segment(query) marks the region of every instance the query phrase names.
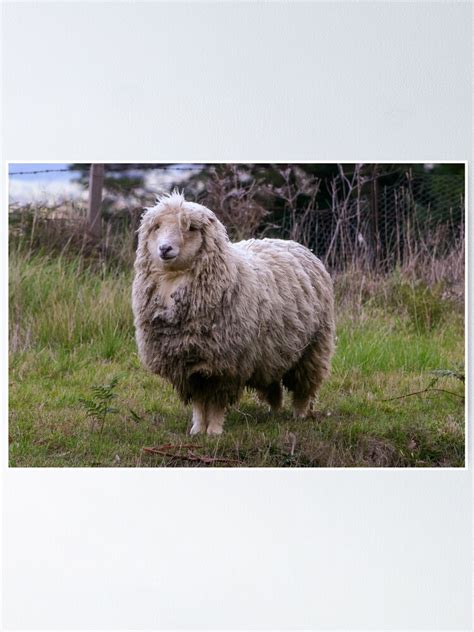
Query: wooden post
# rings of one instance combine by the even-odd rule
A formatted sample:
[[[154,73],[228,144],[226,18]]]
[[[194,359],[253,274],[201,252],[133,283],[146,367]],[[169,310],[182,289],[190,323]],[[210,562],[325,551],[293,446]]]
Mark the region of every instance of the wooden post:
[[[95,240],[99,241],[101,237],[101,207],[104,177],[104,164],[92,164],[90,170],[89,193],[89,198],[87,224],[87,229],[89,236]]]

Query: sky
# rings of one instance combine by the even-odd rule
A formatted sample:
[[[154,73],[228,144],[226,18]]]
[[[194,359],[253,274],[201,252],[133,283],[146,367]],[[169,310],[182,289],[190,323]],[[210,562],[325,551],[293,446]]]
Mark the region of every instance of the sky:
[[[85,204],[87,200],[87,191],[76,179],[80,172],[75,171],[60,171],[68,168],[69,163],[11,163],[9,167],[9,205],[23,205],[33,203],[51,206],[66,201],[79,201]],[[188,176],[190,172],[182,170],[175,170],[171,167],[168,171],[158,170],[152,170],[145,172],[144,183],[145,188],[150,192],[167,190],[172,182],[176,183]]]
[[[72,176],[77,176],[79,172],[58,172],[58,170],[67,169],[70,163],[14,163],[9,165],[9,173],[10,181],[14,180],[27,181],[42,181],[46,182],[55,181],[62,181],[66,182],[70,181]],[[25,172],[44,171],[46,170],[56,170],[55,172],[26,175],[21,175],[15,176],[15,173],[20,172]]]
[[[66,199],[73,200],[85,199],[85,192],[82,186],[73,179],[79,175],[76,171],[61,172],[60,169],[67,169],[69,163],[14,163],[9,165],[9,202],[15,204],[39,203],[52,204],[60,202]],[[44,173],[32,173],[28,175],[23,172],[40,171]],[[45,174],[45,170],[54,170]],[[14,175],[20,171],[22,175]]]

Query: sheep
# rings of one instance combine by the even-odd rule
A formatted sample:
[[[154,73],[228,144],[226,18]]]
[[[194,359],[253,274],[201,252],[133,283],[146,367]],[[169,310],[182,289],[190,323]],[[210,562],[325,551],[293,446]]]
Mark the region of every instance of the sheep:
[[[304,418],[322,381],[329,375],[334,346],[334,305],[332,281],[321,261],[307,248],[293,241],[277,239],[251,239],[231,244],[224,227],[213,212],[202,205],[185,200],[183,194],[175,192],[158,197],[156,206],[146,209],[139,228],[132,297],[137,346],[141,361],[149,370],[171,382],[184,403],[192,402],[192,435],[203,432],[212,435],[222,434],[226,408],[238,401],[245,387],[252,388],[275,412],[282,406],[282,385],[292,393],[294,414]]]

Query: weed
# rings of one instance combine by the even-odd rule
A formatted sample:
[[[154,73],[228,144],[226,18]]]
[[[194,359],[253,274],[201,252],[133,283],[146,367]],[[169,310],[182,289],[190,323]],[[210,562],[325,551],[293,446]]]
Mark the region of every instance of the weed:
[[[463,370],[440,369],[430,371],[434,375],[438,377],[436,378],[450,377],[454,378],[464,383],[465,381],[465,374]]]
[[[111,380],[109,384],[99,385],[92,386],[93,395],[91,399],[87,399],[81,398],[80,401],[86,410],[87,416],[93,420],[94,424],[97,423],[99,427],[99,434],[103,434],[102,433],[107,415],[119,413],[118,409],[111,406],[111,402],[116,396],[115,389],[118,383],[118,379],[115,375]]]

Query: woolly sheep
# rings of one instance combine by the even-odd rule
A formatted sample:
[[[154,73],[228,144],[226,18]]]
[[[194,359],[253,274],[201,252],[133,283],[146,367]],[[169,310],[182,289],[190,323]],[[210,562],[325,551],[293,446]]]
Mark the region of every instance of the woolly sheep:
[[[328,376],[334,347],[334,318],[332,281],[321,261],[309,250],[296,242],[277,239],[252,239],[231,244],[224,227],[212,211],[201,205],[186,201],[181,193],[175,192],[159,198],[156,206],[145,211],[140,225],[132,297],[138,351],[143,364],[151,371],[170,381],[183,401],[193,405],[191,435],[206,431],[210,436],[222,433],[226,407],[237,402],[245,386],[253,388],[275,411],[282,405],[282,385],[293,393],[293,406],[296,416],[304,416],[323,379]]]

